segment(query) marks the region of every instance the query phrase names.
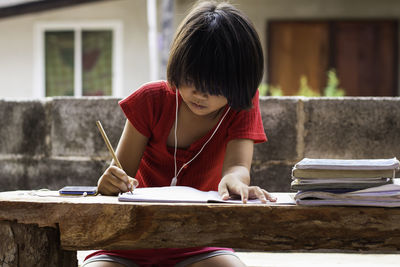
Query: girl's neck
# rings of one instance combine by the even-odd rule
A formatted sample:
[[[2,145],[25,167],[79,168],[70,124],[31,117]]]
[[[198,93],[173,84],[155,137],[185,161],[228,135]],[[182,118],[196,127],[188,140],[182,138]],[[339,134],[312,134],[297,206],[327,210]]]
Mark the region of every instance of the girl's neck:
[[[189,107],[182,101],[179,106],[177,134],[178,144],[178,149],[184,149],[188,148],[191,144],[197,141],[208,133],[216,126],[223,115],[224,111],[224,107],[209,114],[203,116],[197,115],[191,111]],[[174,129],[175,121],[170,131],[167,141],[167,146],[172,147],[174,146]]]

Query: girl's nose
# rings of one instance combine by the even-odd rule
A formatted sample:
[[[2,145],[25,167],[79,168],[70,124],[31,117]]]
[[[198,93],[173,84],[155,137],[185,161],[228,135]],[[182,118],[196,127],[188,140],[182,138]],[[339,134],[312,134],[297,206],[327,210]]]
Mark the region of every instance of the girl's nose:
[[[205,99],[209,96],[207,95],[209,94],[201,92],[194,89],[193,91],[193,95],[198,98]]]

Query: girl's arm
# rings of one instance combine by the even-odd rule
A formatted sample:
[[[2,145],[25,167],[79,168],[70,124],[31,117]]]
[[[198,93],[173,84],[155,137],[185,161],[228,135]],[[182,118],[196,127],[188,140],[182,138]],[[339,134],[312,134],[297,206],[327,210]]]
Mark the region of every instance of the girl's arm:
[[[223,166],[222,175],[218,190],[224,200],[228,199],[230,195],[240,195],[244,204],[250,198],[259,198],[264,204],[268,198],[269,201],[276,201],[276,198],[272,197],[267,191],[257,186],[249,186],[250,182],[250,171],[253,153],[254,142],[249,139],[235,139],[228,142]]]
[[[133,178],[136,174],[144,151],[148,142],[148,138],[135,129],[135,127],[127,120],[116,150],[116,155],[122,166],[123,170],[116,167],[114,161],[111,162],[110,166],[99,179],[98,184],[98,190],[101,194],[108,195],[113,195],[133,189],[132,184],[136,187],[138,185],[138,181]]]

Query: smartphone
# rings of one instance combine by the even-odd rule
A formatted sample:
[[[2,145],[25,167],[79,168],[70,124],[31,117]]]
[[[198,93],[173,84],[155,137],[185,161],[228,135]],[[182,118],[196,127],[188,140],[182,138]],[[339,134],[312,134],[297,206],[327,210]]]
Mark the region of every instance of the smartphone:
[[[95,186],[66,186],[59,190],[59,194],[66,195],[96,195],[97,193],[97,187]]]

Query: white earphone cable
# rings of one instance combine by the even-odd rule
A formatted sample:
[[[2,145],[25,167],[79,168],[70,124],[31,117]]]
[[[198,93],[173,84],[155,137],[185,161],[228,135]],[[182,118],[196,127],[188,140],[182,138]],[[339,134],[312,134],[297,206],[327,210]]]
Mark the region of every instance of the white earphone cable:
[[[175,115],[174,134],[174,172],[174,176],[171,183],[171,186],[175,186],[177,182],[177,164],[176,160],[177,146],[177,132],[178,114],[178,91],[176,88],[176,104]]]
[[[174,171],[175,176],[173,178],[171,182],[171,186],[175,186],[177,182],[177,178],[180,173],[183,169],[185,167],[189,164],[202,152],[206,145],[210,142],[212,138],[215,134],[226,116],[230,110],[229,106],[227,110],[219,122],[214,131],[210,137],[203,145],[197,154],[190,160],[182,165],[178,172],[177,171],[176,153],[177,151],[177,134],[178,114],[178,91],[177,89],[176,96],[176,106],[174,132],[175,143],[174,144],[174,159],[175,173]]]

